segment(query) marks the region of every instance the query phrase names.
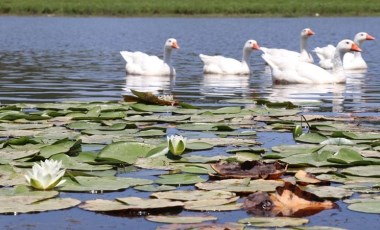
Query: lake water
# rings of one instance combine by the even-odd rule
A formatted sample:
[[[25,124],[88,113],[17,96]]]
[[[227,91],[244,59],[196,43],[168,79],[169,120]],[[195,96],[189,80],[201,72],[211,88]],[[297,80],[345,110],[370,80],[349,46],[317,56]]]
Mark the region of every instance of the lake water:
[[[266,18],[262,19],[238,18],[209,18],[205,19],[189,18],[53,18],[44,17],[0,17],[0,76],[1,82],[0,103],[31,102],[47,102],[69,100],[119,100],[122,94],[129,94],[129,89],[152,91],[158,94],[174,94],[178,99],[196,104],[213,105],[227,98],[266,98],[270,100],[281,100],[319,102],[313,109],[326,112],[376,112],[380,104],[380,64],[380,47],[377,40],[364,43],[363,54],[369,66],[367,73],[349,74],[347,83],[342,85],[272,85],[270,73],[260,56],[262,51],[253,52],[251,59],[252,76],[202,76],[202,64],[198,56],[201,53],[213,55],[217,54],[240,59],[244,42],[251,38],[257,40],[261,46],[286,48],[293,50],[299,50],[299,32],[306,27],[312,28],[316,34],[309,39],[308,46],[310,50],[318,46],[324,46],[331,43],[335,44],[346,37],[352,39],[357,32],[364,31],[376,37],[380,35],[380,18]],[[125,62],[119,53],[120,50],[141,51],[156,55],[162,56],[163,42],[170,37],[176,37],[182,49],[173,52],[172,61],[178,75],[173,79],[166,77],[128,77],[125,73]]]
[[[306,27],[311,27],[316,34],[310,38],[308,43],[309,49],[337,42],[345,38],[352,39],[357,32],[364,31],[376,37],[380,37],[380,18],[261,18],[257,19],[245,18],[206,18],[76,18],[22,17],[0,17],[0,102],[4,104],[24,102],[50,102],[72,100],[120,100],[122,94],[130,94],[129,89],[153,92],[159,94],[174,94],[177,99],[198,105],[213,106],[222,106],[224,99],[237,98],[265,98],[271,100],[302,102],[312,102],[316,104],[309,107],[312,112],[335,113],[347,112],[365,115],[377,115],[380,104],[380,47],[377,40],[365,43],[363,47],[363,55],[369,67],[367,72],[348,75],[347,83],[342,85],[272,85],[270,73],[260,56],[261,52],[257,51],[252,54],[251,63],[253,71],[252,76],[203,76],[202,71],[202,64],[198,56],[201,53],[213,55],[218,54],[241,59],[242,45],[250,38],[257,40],[261,46],[285,48],[293,50],[299,50],[299,32]],[[57,222],[62,228],[75,229],[124,229],[133,226],[133,229],[152,229],[157,225],[140,218],[122,218],[87,212],[75,208],[68,211],[61,211],[14,216],[0,216],[0,224],[5,229],[51,229]],[[176,37],[181,48],[173,53],[172,62],[177,71],[177,77],[133,77],[125,75],[125,62],[119,53],[120,50],[141,51],[161,56],[164,42],[168,37]],[[362,228],[367,229],[380,224],[378,215],[364,214],[349,211],[343,213],[338,210],[328,210],[310,218],[312,224],[344,227],[350,229]],[[242,211],[226,212],[217,215],[223,222],[236,221],[236,216],[245,217],[246,213]],[[279,134],[272,138],[270,133],[259,134],[259,140],[271,136],[273,145],[289,142],[293,140]],[[136,194],[135,190],[128,190],[127,192],[100,194],[103,199]],[[75,197],[82,200],[93,199],[93,194],[79,194]],[[340,206],[346,205],[339,201]]]

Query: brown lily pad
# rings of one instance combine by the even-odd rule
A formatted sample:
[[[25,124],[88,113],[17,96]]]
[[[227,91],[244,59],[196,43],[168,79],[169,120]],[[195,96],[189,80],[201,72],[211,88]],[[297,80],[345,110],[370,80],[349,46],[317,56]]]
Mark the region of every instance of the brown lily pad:
[[[326,181],[318,179],[314,174],[307,172],[303,170],[299,170],[295,175],[295,177],[297,180],[297,184],[304,186],[309,185],[307,184],[322,185],[328,185],[331,183],[328,181]]]
[[[164,100],[155,95],[151,92],[141,92],[134,90],[131,89],[131,92],[136,96],[128,95],[123,95],[124,101],[129,102],[139,102],[151,104],[162,105],[168,105],[170,106],[179,105],[179,102],[177,101],[170,101]]]
[[[239,162],[232,162],[221,161],[210,166],[219,174],[210,174],[210,177],[214,179],[240,179],[244,178],[259,179],[277,179],[281,177],[286,171],[287,165],[280,164],[279,162],[270,163],[266,163],[261,161],[245,161],[241,163]]]
[[[336,204],[330,201],[321,199],[321,198],[311,193],[301,190],[299,187],[288,182],[285,182],[285,185],[277,187],[275,193],[269,194],[265,192],[257,192],[250,195],[244,200],[243,208],[247,210],[247,212],[257,215],[272,216],[284,216],[303,217],[313,215],[323,210],[328,209],[336,208],[338,206]]]

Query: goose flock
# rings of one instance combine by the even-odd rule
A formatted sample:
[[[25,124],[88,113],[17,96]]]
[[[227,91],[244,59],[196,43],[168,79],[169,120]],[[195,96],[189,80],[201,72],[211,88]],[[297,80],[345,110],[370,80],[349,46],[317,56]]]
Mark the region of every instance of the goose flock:
[[[360,52],[364,41],[376,39],[371,35],[362,31],[354,36],[354,40],[345,39],[338,42],[336,46],[330,44],[324,47],[317,47],[313,50],[320,60],[318,65],[313,64],[314,60],[307,47],[307,41],[309,37],[315,34],[310,28],[306,28],[301,31],[300,38],[300,51],[298,52],[285,49],[260,47],[256,40],[248,40],[243,47],[242,61],[222,56],[212,56],[201,54],[199,56],[203,63],[203,72],[206,74],[231,75],[250,75],[252,72],[249,62],[251,53],[255,50],[260,50],[264,53],[261,56],[271,69],[273,83],[280,84],[314,84],[343,83],[347,80],[343,70],[358,70],[367,69],[368,67]],[[170,38],[165,41],[163,59],[140,52],[134,52],[122,51],[120,52],[126,63],[126,73],[132,75],[151,76],[156,75],[165,76],[163,75],[173,76],[177,73],[171,63],[171,54],[174,49],[180,49],[177,40],[173,38]]]

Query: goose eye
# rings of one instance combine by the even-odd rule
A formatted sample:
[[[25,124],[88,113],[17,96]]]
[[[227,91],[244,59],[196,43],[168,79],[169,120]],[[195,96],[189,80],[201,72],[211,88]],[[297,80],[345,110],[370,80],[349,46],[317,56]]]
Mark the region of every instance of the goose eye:
[[[167,41],[171,43],[172,41],[173,40],[169,40]]]
[[[348,41],[346,43],[347,45],[350,44]]]

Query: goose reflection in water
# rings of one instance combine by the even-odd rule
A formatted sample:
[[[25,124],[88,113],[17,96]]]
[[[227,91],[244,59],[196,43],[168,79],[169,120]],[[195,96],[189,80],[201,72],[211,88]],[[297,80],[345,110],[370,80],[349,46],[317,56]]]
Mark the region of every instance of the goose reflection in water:
[[[154,94],[170,93],[173,89],[175,80],[174,82],[175,77],[173,76],[151,76],[131,75],[127,75],[126,78],[126,83],[124,88],[122,89],[128,94],[130,94],[130,89],[146,92],[151,92]]]
[[[220,97],[221,96],[228,98],[239,96],[245,98],[249,92],[250,82],[250,75],[230,75],[208,74],[204,74],[202,84],[201,93],[206,96],[210,96],[212,95]]]
[[[332,108],[331,112],[338,113],[344,111],[344,105],[346,84],[317,84],[313,85],[309,84],[291,84],[287,85],[273,85],[272,91],[268,97],[269,101],[277,101],[281,102],[285,101],[289,101],[295,104],[311,104],[314,108],[314,103],[318,107],[317,110],[320,109],[319,104],[331,104],[326,101],[331,101]]]

